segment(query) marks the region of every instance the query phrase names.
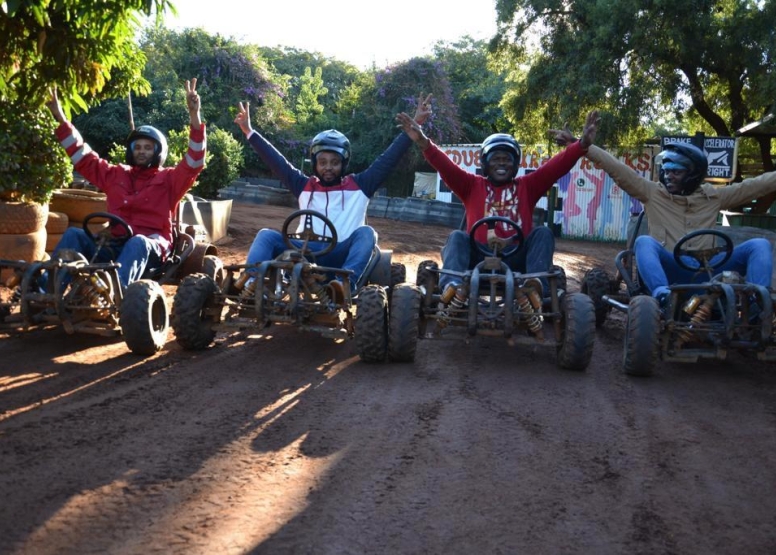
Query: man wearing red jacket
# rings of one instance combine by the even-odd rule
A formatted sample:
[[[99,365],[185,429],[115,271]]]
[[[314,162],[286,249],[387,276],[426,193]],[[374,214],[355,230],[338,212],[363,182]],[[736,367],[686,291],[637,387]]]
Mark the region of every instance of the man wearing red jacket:
[[[498,133],[489,136],[481,143],[480,162],[484,176],[469,172],[457,165],[423,133],[421,126],[404,113],[397,115],[397,122],[422,151],[425,158],[439,173],[442,180],[462,201],[466,214],[466,231],[455,230],[451,233],[442,251],[443,268],[463,273],[475,267],[484,257],[479,250],[471,248],[469,233],[476,222],[484,217],[498,216],[508,218],[518,225],[526,238],[524,246],[503,261],[512,269],[523,273],[546,272],[551,268],[554,251],[554,237],[550,229],[544,226],[533,228],[533,212],[537,203],[549,190],[558,179],[570,171],[576,162],[594,141],[599,118],[597,111],[588,114],[582,138],[553,157],[535,171],[520,177],[516,177],[521,158],[521,150],[517,141],[510,134]],[[440,288],[443,292],[442,298],[452,299],[454,293],[446,289],[454,287],[459,301],[469,293],[457,291],[462,285],[455,275],[444,273],[440,277]],[[499,222],[495,228],[496,237],[507,239],[514,235],[514,228]],[[478,228],[475,240],[483,244],[489,243],[486,226]],[[543,283],[547,295],[548,283]]]
[[[97,262],[115,261],[121,264],[118,274],[123,288],[142,277],[147,267],[158,267],[169,255],[173,246],[173,212],[182,198],[192,186],[205,165],[206,143],[205,126],[200,119],[200,98],[196,90],[197,78],[185,82],[187,106],[190,118],[189,146],[186,156],[173,168],[163,168],[168,149],[165,136],[153,126],[144,125],[132,131],[126,141],[126,164],[112,164],[100,158],[83,140],[77,129],[65,117],[54,89],[48,106],[54,117],[60,124],[56,131],[56,136],[69,155],[75,169],[90,182],[106,194],[108,211],[123,219],[133,230],[134,236],[122,244],[118,243],[110,249],[102,249],[96,258]],[[68,228],[52,253],[54,260],[61,249],[73,249],[91,260],[94,255],[95,245],[81,228]],[[121,235],[124,230],[115,225],[114,234]]]

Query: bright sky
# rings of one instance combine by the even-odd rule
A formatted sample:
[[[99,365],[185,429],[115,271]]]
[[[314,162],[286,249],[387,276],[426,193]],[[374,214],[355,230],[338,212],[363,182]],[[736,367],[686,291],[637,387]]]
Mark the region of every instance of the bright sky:
[[[368,0],[336,0],[332,2],[307,0],[173,0],[179,16],[166,15],[165,25],[169,28],[177,29],[201,27],[210,33],[233,38],[240,42],[270,47],[285,46],[321,53],[325,56],[351,63],[361,69],[366,69],[374,63],[378,68],[415,57],[430,54],[433,46],[438,40],[453,41],[465,35],[478,39],[490,39],[496,32],[495,0],[471,0],[464,2],[445,0],[389,0],[381,3]]]

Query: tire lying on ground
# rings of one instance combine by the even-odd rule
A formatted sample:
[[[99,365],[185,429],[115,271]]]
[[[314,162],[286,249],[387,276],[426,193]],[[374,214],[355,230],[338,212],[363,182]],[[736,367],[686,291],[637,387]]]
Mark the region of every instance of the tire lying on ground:
[[[0,202],[0,234],[21,235],[32,233],[44,228],[48,217],[49,211],[48,205],[42,205],[35,203],[30,203],[10,201]]]
[[[49,211],[45,226],[46,230],[49,235],[56,234],[62,235],[69,225],[69,217],[64,212]]]
[[[35,232],[23,234],[0,234],[0,258],[8,260],[23,260],[28,262],[42,260],[46,254],[45,250],[46,244],[46,231],[44,226],[41,229]],[[8,270],[4,270],[0,275],[0,280],[6,280],[12,273]]]

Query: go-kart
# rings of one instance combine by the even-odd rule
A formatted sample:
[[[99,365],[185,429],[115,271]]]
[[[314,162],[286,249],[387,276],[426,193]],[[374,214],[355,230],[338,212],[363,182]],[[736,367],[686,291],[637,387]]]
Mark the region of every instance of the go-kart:
[[[435,261],[422,261],[418,268],[416,282],[422,293],[419,328],[419,335],[424,338],[434,338],[464,332],[468,336],[494,336],[506,339],[513,344],[555,346],[558,366],[565,369],[585,370],[591,360],[595,339],[594,306],[588,296],[580,293],[566,293],[566,276],[562,268],[553,265],[547,272],[521,273],[512,270],[503,260],[514,254],[523,246],[524,238],[520,227],[510,219],[502,217],[485,217],[475,223],[469,234],[471,246],[482,254],[484,259],[471,270],[460,272],[439,268]],[[452,275],[468,293],[467,304],[445,299],[439,287],[439,277],[444,274]],[[475,241],[475,234],[480,227],[487,226],[489,237],[493,237],[495,226],[500,222],[515,230],[508,242],[491,240],[486,244]],[[549,293],[546,297],[541,279],[545,279],[549,285]]]
[[[616,262],[621,281],[608,279],[604,269],[591,269],[583,280],[583,287],[593,299],[597,309],[597,318],[602,324],[611,308],[627,314],[624,344],[623,369],[626,374],[637,376],[650,376],[659,360],[670,362],[696,362],[701,358],[725,360],[730,350],[752,353],[760,360],[776,360],[776,348],[773,337],[773,301],[767,288],[746,282],[744,277],[733,271],[717,272],[732,256],[734,245],[730,236],[716,229],[702,229],[687,234],[674,246],[673,257],[680,267],[705,277],[704,282],[670,285],[670,293],[662,307],[639,280],[632,249],[619,253]],[[693,248],[689,246],[703,236],[712,236],[712,247]],[[627,283],[625,290],[615,288],[617,283]]]
[[[84,217],[83,228],[87,236],[95,245],[95,255],[90,261],[76,251],[63,249],[55,259],[30,262],[0,259],[0,270],[11,275],[0,287],[6,289],[0,303],[0,327],[7,329],[23,329],[60,324],[67,333],[87,333],[108,336],[122,335],[129,349],[135,354],[152,355],[162,348],[168,335],[169,319],[163,284],[178,284],[184,276],[193,271],[209,273],[215,279],[221,279],[222,265],[215,246],[195,241],[190,234],[175,227],[173,251],[161,266],[147,269],[143,277],[122,289],[118,275],[119,264],[115,262],[95,262],[101,249],[115,249],[133,236],[133,230],[121,217],[105,212],[96,212]],[[46,287],[39,286],[43,280]],[[101,228],[95,233],[92,228]]]
[[[180,285],[173,300],[172,325],[178,342],[184,349],[195,350],[211,346],[218,331],[260,330],[272,325],[287,325],[335,339],[353,339],[359,356],[364,362],[378,362],[386,360],[414,361],[417,333],[417,318],[420,296],[418,287],[404,282],[407,271],[403,265],[391,262],[392,251],[376,247],[355,294],[351,293],[352,270],[317,265],[316,259],[332,251],[337,246],[337,233],[331,221],[320,213],[310,210],[296,210],[285,219],[281,232],[287,250],[274,259],[255,264],[236,264],[224,266],[224,278],[221,283],[206,275],[189,275]],[[315,221],[320,224],[316,233]]]

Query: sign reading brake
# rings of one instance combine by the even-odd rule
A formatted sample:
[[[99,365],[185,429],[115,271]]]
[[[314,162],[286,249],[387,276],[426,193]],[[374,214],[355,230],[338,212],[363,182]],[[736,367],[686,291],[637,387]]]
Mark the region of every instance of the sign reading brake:
[[[708,161],[708,169],[707,176],[712,179],[732,181],[735,174],[736,146],[737,139],[730,137],[703,137],[703,142]],[[669,144],[682,143],[693,144],[696,137],[684,136],[666,136],[661,138],[661,149]]]

